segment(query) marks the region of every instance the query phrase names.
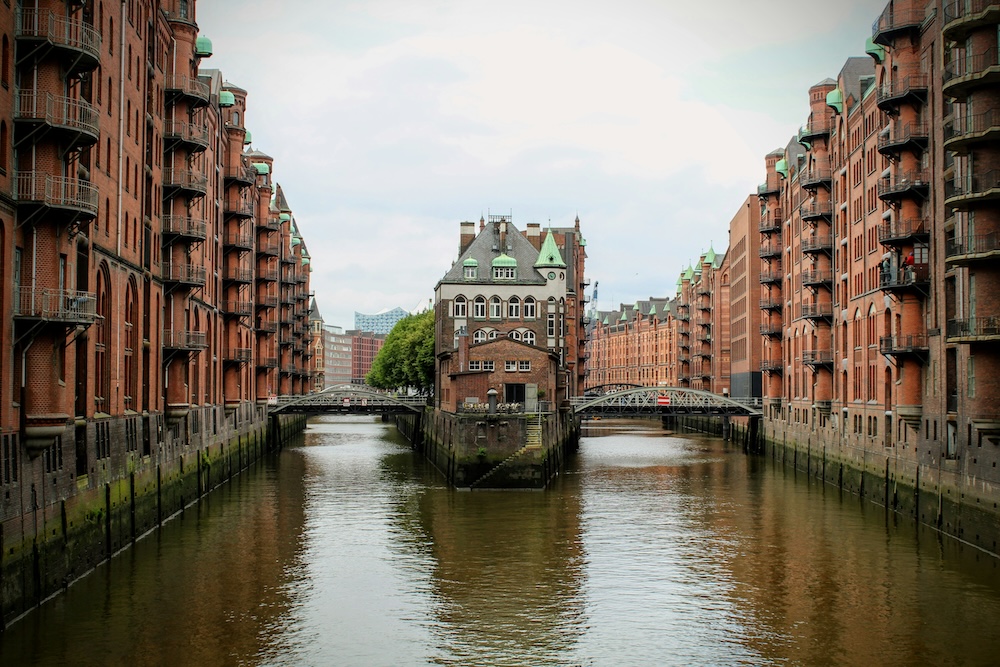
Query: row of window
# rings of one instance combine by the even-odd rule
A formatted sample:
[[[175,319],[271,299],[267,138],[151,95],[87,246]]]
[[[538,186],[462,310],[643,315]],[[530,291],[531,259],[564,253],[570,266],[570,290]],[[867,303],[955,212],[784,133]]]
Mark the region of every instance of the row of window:
[[[487,304],[489,311],[489,317],[495,319],[503,318],[503,301],[495,295],[488,302],[484,296],[477,296],[472,303],[472,317],[478,319],[485,319],[487,315]],[[526,297],[523,302],[518,297],[514,296],[507,301],[507,318],[514,319],[520,318],[533,319],[537,316],[537,303],[533,297]],[[464,296],[457,296],[453,302],[454,317],[463,318],[468,316],[468,302]]]
[[[493,267],[492,275],[494,280],[517,280],[516,267]],[[478,266],[464,266],[464,278],[473,280],[478,279]]]
[[[512,330],[507,335],[510,339],[521,341],[530,345],[534,345],[536,341],[536,336],[534,331],[528,330]],[[481,343],[490,340],[495,340],[498,335],[498,331],[494,329],[483,328],[475,331],[473,335],[473,343]]]
[[[528,372],[532,369],[530,360],[508,360],[504,362],[504,368],[505,372]],[[491,372],[495,370],[495,362],[491,360],[487,361],[482,361],[474,360],[469,362],[469,371],[489,371]]]

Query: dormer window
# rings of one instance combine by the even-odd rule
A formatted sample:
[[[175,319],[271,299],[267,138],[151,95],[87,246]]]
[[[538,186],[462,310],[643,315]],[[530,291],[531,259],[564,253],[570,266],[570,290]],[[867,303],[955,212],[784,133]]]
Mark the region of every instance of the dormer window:
[[[516,279],[516,267],[494,267],[493,272],[493,278],[499,280],[512,280]]]
[[[465,279],[474,280],[478,278],[478,262],[474,258],[470,258],[463,261],[463,275]]]

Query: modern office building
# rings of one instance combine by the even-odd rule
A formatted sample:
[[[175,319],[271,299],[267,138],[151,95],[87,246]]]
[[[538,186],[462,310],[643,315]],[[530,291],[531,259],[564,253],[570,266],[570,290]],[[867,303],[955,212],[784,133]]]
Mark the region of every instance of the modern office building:
[[[366,314],[355,311],[354,318],[354,330],[361,331],[368,331],[377,334],[385,335],[389,334],[397,322],[411,314],[399,306],[390,310],[386,310],[373,314]]]

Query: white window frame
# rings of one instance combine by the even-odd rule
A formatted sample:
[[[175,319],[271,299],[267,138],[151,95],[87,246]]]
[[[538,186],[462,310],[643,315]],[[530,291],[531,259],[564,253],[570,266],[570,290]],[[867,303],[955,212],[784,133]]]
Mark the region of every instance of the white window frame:
[[[491,360],[489,361],[482,361],[482,370],[491,372],[495,371],[495,362]]]
[[[473,335],[473,343],[481,343],[487,341],[487,332],[483,329],[477,329]]]
[[[537,303],[533,297],[528,297],[524,300],[523,309],[523,319],[528,320],[532,320],[536,318],[537,310]]]
[[[493,278],[497,280],[516,280],[516,267],[493,267]]]
[[[510,339],[520,341],[521,339],[521,332],[517,330],[513,330],[508,333],[508,336]]]
[[[477,360],[469,360],[469,371],[478,371],[482,370],[482,362]]]
[[[517,369],[517,362],[513,360],[505,360],[505,372],[515,372]]]
[[[463,273],[465,279],[477,279],[478,275],[478,266],[465,266],[464,269],[464,275]]]
[[[453,303],[454,317],[459,318],[463,318],[467,317],[468,307],[468,303],[464,296],[459,295],[454,299]]]
[[[531,368],[531,360],[518,360],[518,372],[530,372]]]
[[[476,319],[486,319],[486,313],[487,303],[485,297],[481,296],[477,296],[473,303],[473,317]]]
[[[536,336],[534,331],[529,330],[524,332],[522,336],[522,342],[531,345],[536,345]]]
[[[489,304],[489,318],[497,320],[501,319],[503,310],[502,305],[503,305],[501,300],[498,296],[490,297]]]
[[[512,296],[508,301],[507,311],[508,313],[508,319],[520,319],[520,300],[517,296]]]

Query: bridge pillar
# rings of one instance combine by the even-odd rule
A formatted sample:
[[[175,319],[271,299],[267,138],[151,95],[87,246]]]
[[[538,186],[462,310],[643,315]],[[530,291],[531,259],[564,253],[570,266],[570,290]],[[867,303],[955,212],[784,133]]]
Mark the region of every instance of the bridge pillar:
[[[750,416],[748,426],[747,443],[745,449],[751,453],[761,453],[760,438],[760,430],[761,416]]]

